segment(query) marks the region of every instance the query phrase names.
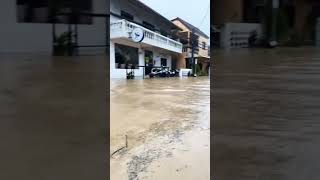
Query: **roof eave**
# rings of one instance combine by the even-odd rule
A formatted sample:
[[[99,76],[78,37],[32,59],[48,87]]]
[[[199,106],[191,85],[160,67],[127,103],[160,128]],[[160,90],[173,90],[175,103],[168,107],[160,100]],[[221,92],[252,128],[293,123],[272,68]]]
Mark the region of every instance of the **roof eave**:
[[[183,24],[189,29],[191,29],[187,26],[189,26],[186,21],[185,21],[182,19],[178,17],[177,17],[173,19],[172,18],[171,22],[177,20],[181,22]],[[199,35],[208,39],[210,38],[210,37],[200,30],[198,30],[202,33]]]
[[[166,18],[162,15],[156,11],[152,9],[152,8],[148,6],[144,3],[139,0],[136,0],[136,2],[140,3],[145,8],[151,11],[162,18],[164,20],[168,22],[168,24],[170,24],[172,29],[175,29],[182,30],[182,29],[173,23],[173,22]]]

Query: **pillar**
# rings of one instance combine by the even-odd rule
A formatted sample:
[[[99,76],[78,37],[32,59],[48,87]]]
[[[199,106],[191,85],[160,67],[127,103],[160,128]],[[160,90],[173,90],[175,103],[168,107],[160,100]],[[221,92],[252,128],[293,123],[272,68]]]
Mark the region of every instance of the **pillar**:
[[[303,40],[306,36],[308,28],[306,27],[308,27],[306,23],[307,23],[307,19],[309,14],[311,10],[311,5],[305,0],[295,0],[295,23],[294,30],[296,34],[297,34],[299,39]]]

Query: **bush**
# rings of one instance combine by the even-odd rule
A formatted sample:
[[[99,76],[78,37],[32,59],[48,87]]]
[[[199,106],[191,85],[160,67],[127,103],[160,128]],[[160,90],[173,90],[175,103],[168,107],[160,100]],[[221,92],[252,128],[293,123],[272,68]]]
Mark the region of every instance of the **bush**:
[[[198,76],[204,76],[209,75],[205,72],[201,70],[203,69],[201,69],[199,64],[197,64],[196,67],[196,71]]]

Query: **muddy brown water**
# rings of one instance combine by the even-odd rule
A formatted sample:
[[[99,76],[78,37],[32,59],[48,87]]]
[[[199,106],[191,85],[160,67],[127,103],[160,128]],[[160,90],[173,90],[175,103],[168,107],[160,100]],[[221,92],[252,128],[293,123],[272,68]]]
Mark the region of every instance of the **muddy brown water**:
[[[199,179],[208,180],[210,175],[210,112],[210,82],[208,77],[200,77],[196,78],[165,78],[126,80],[112,80],[110,85],[111,91],[110,101],[111,107],[110,137],[111,145],[110,149],[111,153],[124,146],[125,146],[125,134],[128,138],[128,147],[117,153],[111,158],[111,179],[116,180],[159,179],[165,179],[172,180],[181,179],[190,180]]]
[[[107,105],[106,88],[107,89],[105,64],[106,56],[99,57],[95,56],[77,57],[72,58],[66,57],[52,57],[47,55],[29,54],[9,54],[0,56],[0,138],[1,142],[0,149],[0,179],[7,180],[45,180],[68,179],[86,180],[91,179],[106,179],[106,152],[107,146],[106,142],[107,120],[106,109]]]
[[[213,149],[213,175],[215,180],[301,180],[305,179],[316,180],[320,177],[320,71],[320,49],[307,48],[280,48],[269,50],[251,50],[245,49],[226,52],[217,50],[214,57],[215,64],[213,86],[213,129],[212,134],[214,138],[212,149]]]

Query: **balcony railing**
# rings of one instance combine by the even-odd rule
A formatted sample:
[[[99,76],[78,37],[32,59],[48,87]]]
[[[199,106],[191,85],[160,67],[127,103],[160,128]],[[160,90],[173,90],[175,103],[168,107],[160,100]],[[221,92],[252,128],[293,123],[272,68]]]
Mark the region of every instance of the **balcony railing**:
[[[110,23],[110,30],[111,32],[110,37],[111,39],[118,38],[130,38],[131,31],[135,28],[139,28],[143,29],[144,33],[144,40],[141,42],[147,44],[172,51],[179,53],[183,52],[182,51],[183,46],[180,42],[173,40],[158,33],[154,32],[139,25],[128,21],[126,20],[121,20],[114,22]]]

